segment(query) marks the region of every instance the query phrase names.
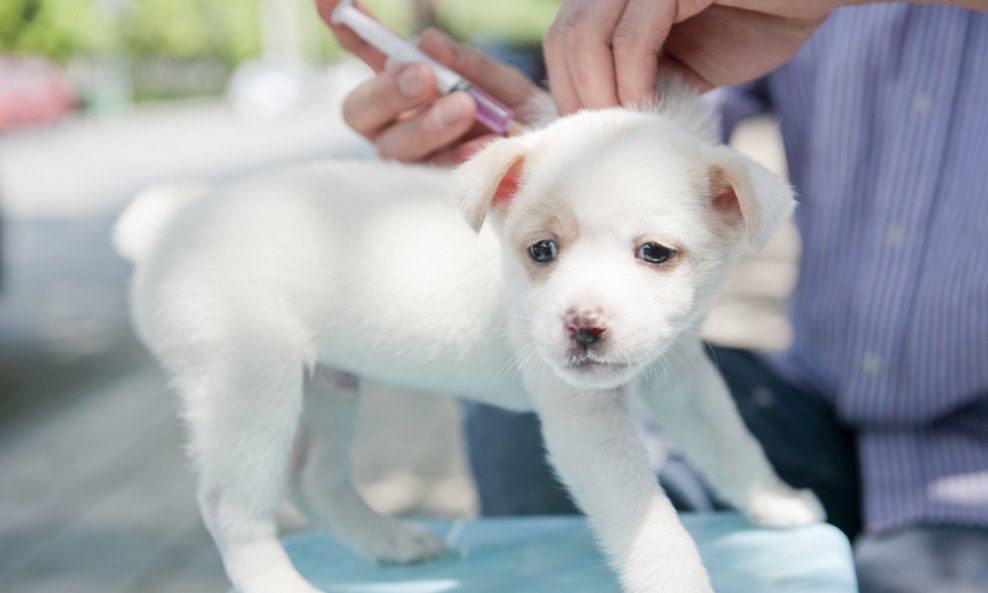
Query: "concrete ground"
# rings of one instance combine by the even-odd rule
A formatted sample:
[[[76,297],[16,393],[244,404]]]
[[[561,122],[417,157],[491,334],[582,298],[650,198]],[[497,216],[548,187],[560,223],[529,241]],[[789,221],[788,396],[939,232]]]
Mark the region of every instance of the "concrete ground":
[[[315,157],[368,154],[368,149],[343,127],[338,117],[339,87],[319,84],[299,112],[276,121],[243,121],[221,102],[202,102],[146,108],[105,120],[75,120],[44,129],[24,130],[0,137],[0,197],[5,219],[4,242],[5,276],[0,305],[0,590],[6,593],[201,593],[226,590],[220,562],[195,510],[193,481],[181,450],[182,433],[174,414],[174,397],[129,330],[124,289],[129,267],[112,253],[108,241],[112,221],[130,196],[148,183],[181,178],[219,178]],[[356,454],[357,482],[371,504],[386,513],[468,517],[476,511],[476,500],[462,449],[457,403],[423,394],[404,394],[371,385],[365,395]],[[759,257],[745,260],[704,331],[718,341],[766,348],[781,347],[789,339],[783,304],[795,277],[796,237],[787,227]],[[742,148],[778,170],[782,155],[772,122],[760,121],[743,129],[737,138]],[[301,520],[286,509],[285,527],[298,528]]]

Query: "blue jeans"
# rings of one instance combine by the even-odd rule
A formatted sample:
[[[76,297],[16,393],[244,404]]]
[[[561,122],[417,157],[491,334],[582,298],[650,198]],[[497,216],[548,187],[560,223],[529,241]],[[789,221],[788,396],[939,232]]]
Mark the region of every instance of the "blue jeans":
[[[818,395],[787,383],[764,365],[758,357],[744,350],[714,347],[710,350],[750,431],[759,440],[780,477],[793,486],[812,489],[824,504],[829,520],[852,539],[859,535],[860,526],[857,469],[853,433],[839,423],[830,407]],[[482,515],[562,514],[579,512],[545,461],[538,420],[534,414],[518,414],[479,404],[467,404],[465,418],[469,460],[478,486]],[[856,542],[856,561],[862,593],[988,592],[988,530],[919,526],[890,534],[859,536]],[[658,477],[676,506],[685,510],[721,508],[695,473],[675,458]]]

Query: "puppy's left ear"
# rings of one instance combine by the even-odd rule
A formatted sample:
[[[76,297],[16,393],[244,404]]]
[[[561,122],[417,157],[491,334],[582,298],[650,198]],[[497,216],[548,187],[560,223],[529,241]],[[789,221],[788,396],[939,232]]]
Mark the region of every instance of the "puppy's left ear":
[[[725,146],[715,147],[715,159],[708,171],[711,195],[714,209],[729,220],[735,220],[739,223],[743,222],[748,242],[753,251],[757,252],[766,245],[777,230],[790,216],[796,204],[791,186],[759,164]]]
[[[479,232],[490,211],[503,213],[515,195],[523,177],[528,144],[523,137],[494,140],[456,169],[453,179],[453,196],[463,215],[475,232]]]

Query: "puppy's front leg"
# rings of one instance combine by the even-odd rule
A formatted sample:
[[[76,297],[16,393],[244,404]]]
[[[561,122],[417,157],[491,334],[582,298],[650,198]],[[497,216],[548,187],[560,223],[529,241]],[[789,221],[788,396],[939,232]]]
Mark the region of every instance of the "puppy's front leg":
[[[675,510],[659,486],[634,429],[629,415],[625,390],[591,391],[578,390],[551,376],[551,370],[528,372],[528,386],[542,423],[543,433],[551,462],[581,509],[586,513],[600,545],[627,593],[706,593],[712,590],[694,543],[679,521]]]
[[[677,361],[670,366],[672,373],[644,379],[638,384],[643,399],[655,414],[655,419],[685,456],[701,473],[718,494],[757,523],[775,527],[795,526],[824,519],[823,508],[813,493],[807,490],[795,490],[781,480],[769,463],[760,445],[747,429],[720,374],[704,353],[702,345],[697,341],[678,351]]]

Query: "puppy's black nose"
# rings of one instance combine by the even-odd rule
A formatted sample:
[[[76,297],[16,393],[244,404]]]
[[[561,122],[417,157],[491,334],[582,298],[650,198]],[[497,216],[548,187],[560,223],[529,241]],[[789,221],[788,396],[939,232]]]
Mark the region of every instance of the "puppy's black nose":
[[[598,341],[604,330],[603,328],[592,327],[594,328],[581,328],[576,330],[573,335],[573,339],[578,343],[584,346],[588,346]]]
[[[602,339],[602,335],[606,330],[606,325],[599,315],[596,311],[576,311],[570,310],[565,317],[566,326],[572,340],[584,348],[586,348]]]

